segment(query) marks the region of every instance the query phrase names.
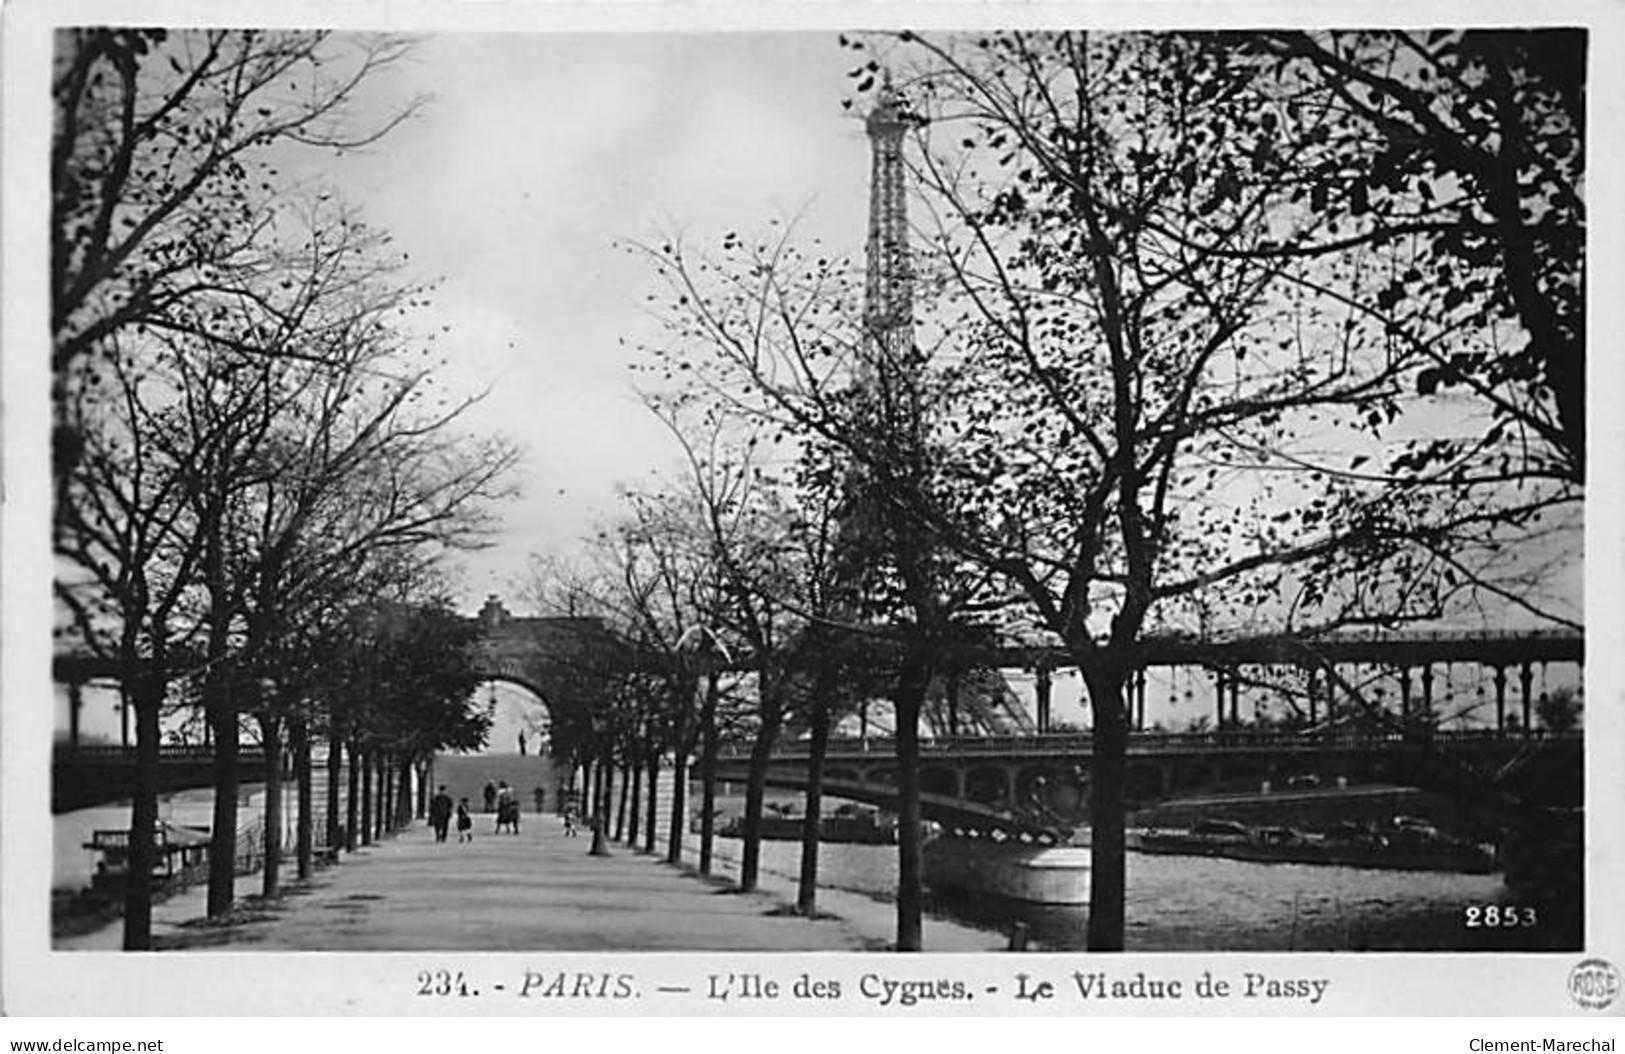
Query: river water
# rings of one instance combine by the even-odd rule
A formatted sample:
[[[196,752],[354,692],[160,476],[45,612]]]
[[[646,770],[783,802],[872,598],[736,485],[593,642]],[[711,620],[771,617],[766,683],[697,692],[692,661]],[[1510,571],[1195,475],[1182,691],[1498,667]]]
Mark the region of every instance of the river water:
[[[86,847],[97,829],[129,830],[131,823],[131,807],[128,801],[64,813],[53,817],[53,889],[67,891],[82,889],[90,883],[99,854]],[[159,819],[173,824],[207,829],[213,821],[213,789],[194,789],[161,795],[159,802]],[[238,824],[247,825],[264,813],[265,799],[263,785],[244,783],[240,790]],[[290,788],[284,788],[284,815],[291,825],[293,814]]]
[[[1129,853],[1127,861],[1126,947],[1134,951],[1479,950],[1578,948],[1582,942],[1571,926],[1534,916],[1534,925],[1498,930],[1469,925],[1468,907],[1519,904],[1497,875],[1394,871],[1240,861],[1208,857]],[[988,929],[1007,933],[1017,919],[1028,924],[1032,944],[1052,951],[1084,948],[1087,910],[1080,907],[1049,907],[928,897],[929,911]],[[896,883],[896,846],[823,845],[820,860],[820,884],[890,900]],[[762,868],[793,879],[799,871],[799,843],[763,842]],[[738,860],[739,841],[719,838],[717,855]]]

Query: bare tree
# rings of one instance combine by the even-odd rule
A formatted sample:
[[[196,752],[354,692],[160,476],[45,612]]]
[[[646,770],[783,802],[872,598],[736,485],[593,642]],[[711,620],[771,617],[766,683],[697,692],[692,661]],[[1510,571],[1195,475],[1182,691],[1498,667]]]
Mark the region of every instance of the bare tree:
[[[829,543],[824,614],[837,624],[837,636],[864,641],[865,662],[881,671],[896,715],[899,833],[898,949],[917,950],[921,942],[921,824],[918,769],[918,727],[927,694],[972,621],[1003,605],[991,575],[944,545],[938,529],[916,515],[917,496],[938,486],[933,437],[940,424],[942,388],[928,340],[906,347],[874,339],[862,323],[860,287],[848,265],[813,248],[801,249],[789,231],[756,241],[728,233],[714,255],[685,246],[680,239],[638,247],[671,289],[663,318],[670,336],[650,350],[665,379],[684,381],[688,396],[759,427],[767,442],[784,441],[784,453],[798,460],[811,493],[835,496],[834,521],[840,525]],[[764,720],[774,719],[774,689],[771,677],[763,682]],[[762,593],[780,602],[797,591],[780,587]],[[763,766],[772,746],[758,743]]]
[[[1441,618],[1461,586],[1446,563],[1415,542],[1485,515],[1488,497],[1402,492],[1327,465],[1323,450],[1360,450],[1387,423],[1418,409],[1408,380],[1431,363],[1427,349],[1398,340],[1353,305],[1425,250],[1411,243],[1374,248],[1362,267],[1278,258],[1264,249],[1325,235],[1334,221],[1300,205],[1306,159],[1318,148],[1317,115],[1294,110],[1293,86],[1186,35],[1003,34],[915,43],[925,57],[909,84],[931,116],[918,170],[938,218],[935,261],[961,310],[945,327],[961,338],[957,364],[943,371],[950,402],[936,464],[949,505],[921,489],[920,518],[1018,588],[1041,627],[1061,638],[1086,679],[1093,721],[1090,948],[1123,947],[1124,686],[1143,634],[1215,614],[1231,634],[1267,626],[1303,633],[1334,622]]]

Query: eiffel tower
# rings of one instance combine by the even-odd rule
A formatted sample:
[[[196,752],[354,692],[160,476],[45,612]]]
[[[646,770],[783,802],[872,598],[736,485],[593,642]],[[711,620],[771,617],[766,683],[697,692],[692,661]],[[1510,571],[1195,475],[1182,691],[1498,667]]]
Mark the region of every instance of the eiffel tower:
[[[909,237],[903,145],[906,134],[921,121],[906,108],[887,71],[866,122],[872,157],[866,264],[863,348],[858,355],[857,379],[861,400],[882,426],[903,432],[893,443],[902,448],[919,441],[922,417],[918,386],[913,309],[914,272]],[[928,690],[923,715],[932,735],[967,734],[1031,734],[1037,727],[1029,712],[998,671],[980,666],[937,678]],[[856,514],[843,528],[850,533],[876,526],[863,510],[862,480],[847,483]],[[861,580],[862,568],[852,569]]]

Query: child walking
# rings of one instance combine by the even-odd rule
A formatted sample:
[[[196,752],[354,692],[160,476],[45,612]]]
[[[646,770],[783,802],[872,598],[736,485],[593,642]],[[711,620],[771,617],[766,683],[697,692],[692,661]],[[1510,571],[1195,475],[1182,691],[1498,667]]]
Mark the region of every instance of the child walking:
[[[459,842],[472,842],[472,820],[469,810],[467,797],[461,799],[457,807],[457,813],[456,824],[459,835]]]

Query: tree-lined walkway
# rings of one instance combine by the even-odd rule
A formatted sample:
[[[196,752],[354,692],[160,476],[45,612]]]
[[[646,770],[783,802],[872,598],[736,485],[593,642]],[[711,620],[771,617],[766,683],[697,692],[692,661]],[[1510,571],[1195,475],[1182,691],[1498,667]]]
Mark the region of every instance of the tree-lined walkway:
[[[430,829],[417,825],[389,841],[354,854],[275,903],[256,905],[241,924],[201,928],[162,943],[169,947],[325,951],[444,950],[485,951],[677,951],[682,950],[797,951],[881,949],[889,943],[894,924],[891,906],[854,894],[828,893],[822,906],[833,916],[810,920],[785,911],[794,894],[789,883],[750,894],[735,893],[624,847],[614,847],[612,857],[589,856],[590,835],[566,839],[556,817],[527,815],[520,836],[490,834],[492,817],[478,815],[472,844],[435,843]],[[998,935],[933,920],[926,934],[931,950],[966,951],[1000,948],[1005,941]]]

